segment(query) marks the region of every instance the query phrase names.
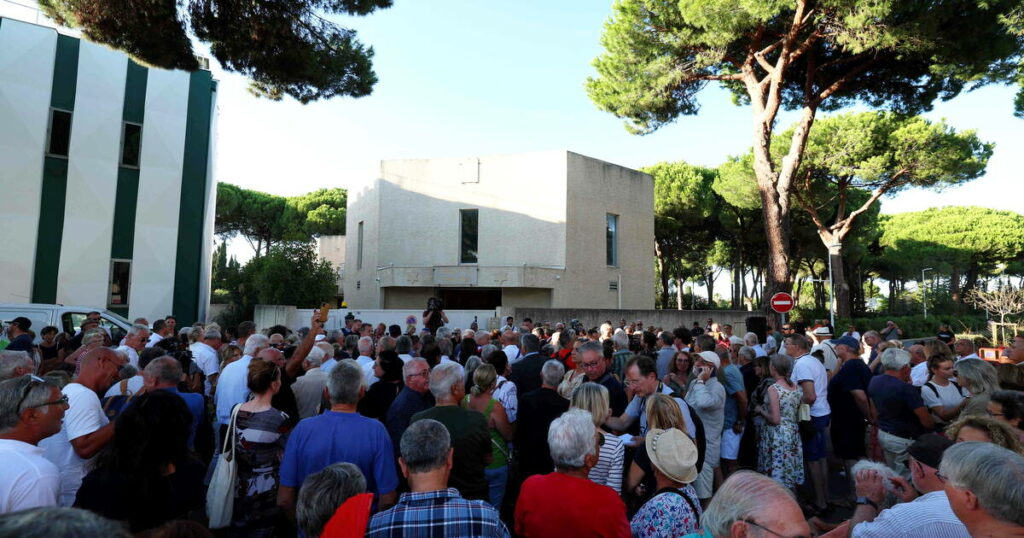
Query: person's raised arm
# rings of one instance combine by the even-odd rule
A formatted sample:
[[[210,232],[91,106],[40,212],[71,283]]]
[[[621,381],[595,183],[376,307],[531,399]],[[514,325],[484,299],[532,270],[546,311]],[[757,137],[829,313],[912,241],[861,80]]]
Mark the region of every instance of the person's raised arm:
[[[303,360],[307,357],[315,342],[315,337],[323,332],[321,323],[318,318],[319,310],[315,310],[311,320],[310,329],[306,336],[297,347],[292,356],[285,365],[285,372],[292,377],[297,377],[301,373]]]

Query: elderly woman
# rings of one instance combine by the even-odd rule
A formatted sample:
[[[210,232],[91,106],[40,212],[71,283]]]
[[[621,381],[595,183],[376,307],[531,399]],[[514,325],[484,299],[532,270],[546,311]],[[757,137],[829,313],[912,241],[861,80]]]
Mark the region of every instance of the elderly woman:
[[[1024,425],[1024,393],[1018,391],[1008,390],[1001,390],[993,393],[987,407],[988,415],[996,419],[1006,423],[1012,427],[1019,440],[1024,441],[1024,431],[1021,430]]]
[[[696,463],[698,454],[697,447],[684,432],[678,429],[651,429],[645,439],[645,450],[652,464],[657,485],[657,493],[641,507],[631,522],[631,530],[635,538],[678,536],[698,530],[701,513],[700,504],[695,489],[690,485],[697,477]]]
[[[801,438],[798,427],[798,409],[801,402],[802,390],[789,379],[793,368],[793,359],[785,355],[777,354],[770,358],[770,374],[775,381],[767,391],[766,405],[756,407],[754,411],[765,420],[766,424],[759,439],[758,456],[758,471],[776,480],[788,488],[793,489],[804,481]]]
[[[579,409],[571,409],[551,423],[548,434],[548,443],[556,471],[549,474],[532,476],[523,483],[515,509],[515,533],[523,537],[540,537],[564,535],[567,529],[572,529],[574,535],[629,537],[631,533],[623,500],[608,487],[596,484],[589,479],[589,472],[598,462],[599,446],[604,438],[599,435],[589,412]]]
[[[975,441],[992,443],[1020,454],[1024,454],[1024,446],[1019,440],[1013,428],[1004,422],[985,416],[964,416],[948,426],[945,433],[951,439],[958,443],[962,442]]]
[[[998,376],[995,367],[983,360],[968,359],[958,361],[955,366],[955,372],[960,384],[970,392],[971,396],[961,412],[961,416],[983,416],[987,414],[987,406],[992,394],[999,389]]]
[[[904,350],[890,347],[883,352],[879,362],[884,374],[875,376],[868,385],[868,395],[877,411],[878,440],[883,452],[887,465],[900,475],[908,475],[909,471],[906,466],[907,450],[917,437],[932,430],[934,421],[922,398],[920,390],[909,383],[910,365],[910,354]]]
[[[588,340],[584,339],[578,339],[573,342],[571,355],[567,361],[565,361],[567,371],[558,387],[558,393],[566,399],[571,399],[572,394],[578,386],[584,383],[587,379],[586,373],[579,358],[577,348]],[[569,364],[573,365],[571,370]]]
[[[599,429],[599,433],[603,439],[597,464],[590,470],[589,478],[596,483],[610,487],[617,493],[621,492],[624,455],[624,446],[622,442],[617,436]],[[581,409],[590,413],[595,423],[595,427],[599,428],[610,415],[609,393],[606,387],[597,383],[589,382],[579,386],[571,395],[571,407]]]

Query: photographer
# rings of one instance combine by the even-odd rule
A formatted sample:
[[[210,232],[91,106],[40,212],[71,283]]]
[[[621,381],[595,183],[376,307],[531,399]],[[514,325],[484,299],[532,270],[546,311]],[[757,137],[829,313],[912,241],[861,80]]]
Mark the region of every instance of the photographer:
[[[432,297],[427,300],[427,308],[423,314],[423,322],[425,327],[429,330],[431,335],[435,335],[438,328],[444,325],[449,321],[443,309],[444,307],[443,302],[438,298]]]

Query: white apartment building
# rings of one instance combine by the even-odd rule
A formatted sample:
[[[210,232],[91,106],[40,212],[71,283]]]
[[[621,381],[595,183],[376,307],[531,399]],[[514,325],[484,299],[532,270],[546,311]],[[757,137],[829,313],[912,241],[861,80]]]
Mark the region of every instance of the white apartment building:
[[[464,158],[381,161],[379,176],[349,190],[344,295],[350,308],[423,308],[431,295],[442,298],[447,309],[488,309],[497,307],[594,308],[648,309],[654,306],[654,247],[653,178],[647,174],[567,151]]]

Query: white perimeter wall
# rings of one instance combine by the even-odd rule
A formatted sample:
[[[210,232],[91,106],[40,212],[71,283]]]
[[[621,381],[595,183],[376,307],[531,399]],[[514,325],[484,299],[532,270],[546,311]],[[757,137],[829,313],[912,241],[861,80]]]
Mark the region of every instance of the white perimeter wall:
[[[0,24],[0,231],[0,302],[30,302],[39,218],[43,165],[57,34],[51,29],[4,19]]]
[[[109,279],[111,246],[120,152],[124,94],[127,65],[127,57],[108,48],[82,40],[80,44],[76,95],[69,151],[65,216],[57,285],[56,303],[106,306]]]
[[[141,156],[141,165],[135,228],[129,319],[144,317],[151,319],[168,315],[172,309],[185,131],[188,100],[189,74],[179,71],[154,70],[149,70],[147,85]]]

